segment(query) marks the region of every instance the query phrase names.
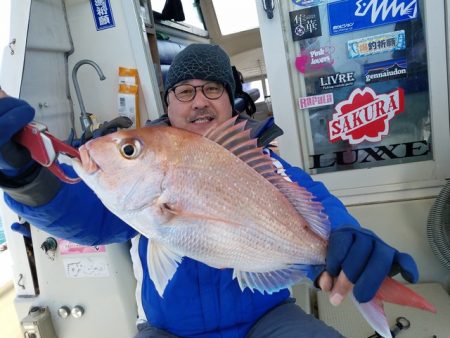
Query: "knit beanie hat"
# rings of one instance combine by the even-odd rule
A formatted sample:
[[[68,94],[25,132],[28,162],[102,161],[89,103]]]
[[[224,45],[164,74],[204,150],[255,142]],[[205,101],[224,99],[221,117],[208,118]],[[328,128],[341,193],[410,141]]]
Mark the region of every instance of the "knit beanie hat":
[[[235,83],[229,57],[223,49],[217,45],[203,44],[191,44],[177,54],[174,59],[170,67],[166,77],[164,98],[167,103],[167,97],[170,89],[181,81],[196,79],[209,81],[213,81],[224,84],[229,96],[232,107],[234,106],[234,101]]]

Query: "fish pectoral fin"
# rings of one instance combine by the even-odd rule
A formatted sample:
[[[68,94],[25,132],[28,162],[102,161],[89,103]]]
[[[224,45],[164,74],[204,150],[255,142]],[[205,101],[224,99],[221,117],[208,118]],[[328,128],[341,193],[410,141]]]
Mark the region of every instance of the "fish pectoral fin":
[[[159,242],[149,239],[147,250],[147,260],[150,277],[154,284],[156,289],[162,298],[165,289],[168,283],[172,278],[183,258]]]
[[[306,270],[306,266],[302,265],[293,265],[283,269],[265,272],[247,272],[236,270],[233,271],[233,279],[237,279],[239,285],[242,291],[247,287],[253,292],[253,290],[257,290],[264,294],[264,292],[271,294],[285,288],[297,283],[304,278],[307,272]]]

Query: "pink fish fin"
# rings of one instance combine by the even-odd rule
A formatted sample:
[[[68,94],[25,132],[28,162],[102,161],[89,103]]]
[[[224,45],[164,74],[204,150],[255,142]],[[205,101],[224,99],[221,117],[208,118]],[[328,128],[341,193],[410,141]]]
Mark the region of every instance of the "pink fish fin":
[[[252,292],[255,290],[265,293],[271,294],[295,284],[305,278],[307,272],[302,267],[302,265],[294,266],[295,265],[283,269],[274,271],[262,272],[247,272],[235,270],[233,272],[233,279],[237,279],[239,285],[242,291],[248,287]]]
[[[360,303],[354,298],[353,293],[351,296],[354,302],[361,313],[374,330],[384,337],[391,337],[391,334],[385,313],[383,307],[383,302],[387,302],[405,306],[408,306],[436,313],[436,308],[421,296],[403,284],[388,276],[381,285],[375,296],[371,301],[364,303]]]
[[[286,180],[286,178],[277,173],[277,169],[269,155],[264,153],[262,148],[257,146],[257,139],[250,139],[250,130],[244,130],[246,121],[234,124],[237,117],[233,117],[217,127],[206,132],[204,136],[221,145],[238,157],[270,182],[285,196],[308,223],[311,230],[324,239],[328,239],[330,230],[330,226],[328,217],[323,211],[323,207],[321,203],[313,200],[314,196],[304,188],[292,182]]]
[[[408,287],[392,278],[387,277],[383,282],[377,292],[376,296],[383,301],[400,305],[412,307],[420,309],[434,313],[436,313],[436,308],[431,304],[424,298]]]
[[[376,297],[370,301],[365,303],[359,303],[354,297],[351,292],[351,297],[359,311],[373,329],[384,338],[390,338],[392,337],[386,315],[385,314],[382,302]]]
[[[209,139],[214,140],[218,137],[216,136],[220,134],[225,130],[226,130],[231,127],[234,126],[237,119],[238,115],[237,115],[217,126],[214,126],[207,130],[203,136]]]
[[[172,278],[182,260],[182,257],[168,248],[163,244],[153,240],[149,239],[147,249],[147,256],[148,268],[150,277],[154,284],[156,289],[162,298],[164,291],[168,283]]]
[[[307,222],[311,230],[323,239],[328,239],[330,231],[330,224],[328,216],[324,212],[322,203],[313,200],[315,197],[305,188],[300,186],[296,183],[288,181],[280,175],[271,177],[270,180],[277,188],[291,203]]]

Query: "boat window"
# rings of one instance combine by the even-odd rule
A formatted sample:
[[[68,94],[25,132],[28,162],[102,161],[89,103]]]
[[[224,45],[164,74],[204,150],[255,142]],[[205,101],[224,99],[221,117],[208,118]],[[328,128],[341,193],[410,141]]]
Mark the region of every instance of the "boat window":
[[[212,1],[222,35],[227,35],[253,29],[259,27],[255,0],[229,0],[225,1],[221,0],[214,0]]]
[[[186,25],[192,26],[200,29],[205,31],[205,26],[202,15],[199,0],[181,0],[182,5],[185,18],[185,20],[179,23]],[[151,2],[152,10],[161,14],[163,10],[166,0],[152,0]]]
[[[410,14],[401,16],[397,10],[383,16],[376,11],[356,15],[353,1],[333,1],[325,5],[298,9],[290,12],[286,22],[289,42],[295,55],[291,54],[293,83],[299,84],[297,96],[300,115],[309,117],[309,126],[305,124],[309,139],[308,149],[310,153],[308,167],[314,174],[353,169],[358,169],[433,160],[428,72],[428,59],[426,37],[422,15],[424,1],[410,2],[414,9]],[[345,12],[350,12],[350,16],[341,16]]]
[[[248,91],[251,89],[258,89],[260,93],[260,94],[259,98],[254,102],[257,103],[262,102],[264,101],[266,97],[270,96],[270,90],[269,90],[267,78],[265,78],[265,88],[264,88],[262,80],[256,80],[243,83],[243,89],[244,91]]]

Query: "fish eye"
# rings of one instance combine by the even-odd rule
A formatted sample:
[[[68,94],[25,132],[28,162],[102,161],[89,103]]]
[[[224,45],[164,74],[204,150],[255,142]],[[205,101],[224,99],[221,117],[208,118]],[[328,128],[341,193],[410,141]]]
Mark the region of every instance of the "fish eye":
[[[134,159],[140,155],[142,148],[141,144],[138,140],[134,139],[129,139],[124,141],[119,145],[119,149],[122,156],[127,159]]]

